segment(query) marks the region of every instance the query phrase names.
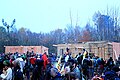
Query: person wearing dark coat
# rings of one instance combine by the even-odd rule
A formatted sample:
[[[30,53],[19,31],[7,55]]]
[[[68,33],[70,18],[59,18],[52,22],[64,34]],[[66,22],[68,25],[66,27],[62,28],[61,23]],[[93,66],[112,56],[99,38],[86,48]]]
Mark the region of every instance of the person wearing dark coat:
[[[120,76],[119,78],[120,72],[120,68],[118,66],[114,66],[112,69],[112,70],[105,72],[105,75],[104,80],[120,80]]]
[[[107,62],[106,66],[111,69],[112,69],[113,65],[114,67],[114,62],[112,57],[110,57],[110,58]]]
[[[13,72],[14,76],[14,80],[23,80],[23,72],[22,74],[19,62],[16,62],[15,66],[14,67],[14,74]]]
[[[32,76],[31,80],[44,80],[44,76],[43,67],[43,62],[45,61],[41,60],[36,60],[36,65],[34,69],[33,68]]]

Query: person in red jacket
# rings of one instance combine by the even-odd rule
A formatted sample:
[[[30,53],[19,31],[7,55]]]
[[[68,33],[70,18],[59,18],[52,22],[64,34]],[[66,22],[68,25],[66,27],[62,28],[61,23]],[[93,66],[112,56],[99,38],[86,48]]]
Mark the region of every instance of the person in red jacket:
[[[30,63],[31,63],[34,68],[35,66],[36,59],[33,54],[32,57],[30,59]]]
[[[43,65],[44,63],[44,67],[42,68],[46,69],[46,65],[48,64],[48,58],[46,52],[42,55],[42,60],[44,61]]]

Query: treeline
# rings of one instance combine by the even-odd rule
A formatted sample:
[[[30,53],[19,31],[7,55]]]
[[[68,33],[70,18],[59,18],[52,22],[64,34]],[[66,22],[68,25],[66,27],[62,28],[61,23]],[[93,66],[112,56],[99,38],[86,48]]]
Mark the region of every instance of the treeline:
[[[4,47],[5,45],[18,46],[22,45],[25,46],[37,46],[41,45],[45,46],[49,48],[49,52],[56,52],[56,48],[52,46],[54,45],[53,44],[71,43],[85,42],[88,41],[102,41],[100,40],[109,41],[115,41],[120,42],[120,32],[119,17],[115,9],[114,11],[113,9],[112,14],[111,14],[107,12],[107,14],[103,14],[99,12],[98,12],[93,15],[93,19],[94,25],[88,22],[85,27],[77,25],[75,26],[70,26],[72,25],[67,26],[63,31],[63,29],[59,29],[52,31],[48,33],[41,33],[43,32],[38,33],[32,32],[28,29],[22,27],[18,31],[15,27],[11,29],[9,33],[7,32],[6,27],[1,26],[0,29],[0,52],[4,52]]]

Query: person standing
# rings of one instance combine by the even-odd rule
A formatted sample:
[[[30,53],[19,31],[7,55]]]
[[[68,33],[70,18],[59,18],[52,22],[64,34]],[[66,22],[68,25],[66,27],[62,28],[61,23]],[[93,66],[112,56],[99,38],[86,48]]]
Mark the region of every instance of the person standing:
[[[43,67],[45,71],[46,67],[47,63],[48,65],[48,58],[46,52],[42,55],[42,60],[44,61],[43,65],[44,63],[44,67]]]

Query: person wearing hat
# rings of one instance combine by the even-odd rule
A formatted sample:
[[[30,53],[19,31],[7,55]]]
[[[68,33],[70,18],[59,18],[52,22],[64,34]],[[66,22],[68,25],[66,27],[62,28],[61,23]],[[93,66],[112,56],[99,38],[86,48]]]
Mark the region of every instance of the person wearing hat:
[[[3,63],[5,67],[3,69],[3,74],[0,75],[0,79],[1,78],[5,80],[12,80],[12,70],[10,66],[10,63],[5,61]]]
[[[66,48],[65,57],[65,62],[68,62],[69,59],[71,59],[70,52],[69,48]]]
[[[18,58],[14,61],[19,62],[20,67],[21,71],[22,73],[23,71],[23,69],[25,65],[25,61],[22,59],[21,54],[18,54]]]

